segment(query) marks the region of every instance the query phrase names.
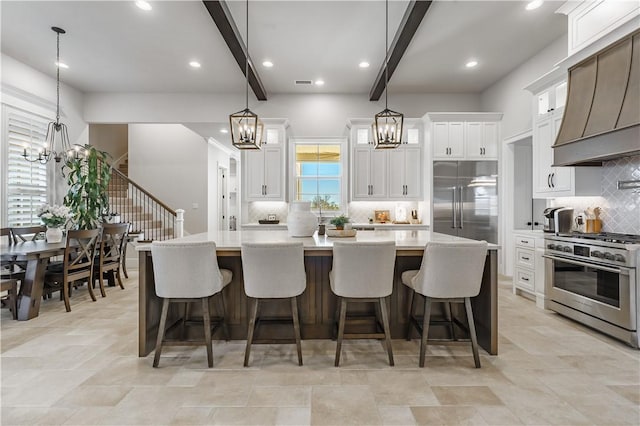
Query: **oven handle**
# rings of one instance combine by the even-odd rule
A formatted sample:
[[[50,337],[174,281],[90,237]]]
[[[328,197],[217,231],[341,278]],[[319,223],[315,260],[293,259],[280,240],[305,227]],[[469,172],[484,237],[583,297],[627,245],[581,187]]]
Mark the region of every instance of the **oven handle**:
[[[616,268],[608,267],[597,264],[582,262],[570,259],[552,256],[544,254],[543,257],[551,260],[555,260],[571,264],[576,264],[574,265],[589,267],[609,272],[616,273],[627,276],[630,275],[630,269],[622,267]]]

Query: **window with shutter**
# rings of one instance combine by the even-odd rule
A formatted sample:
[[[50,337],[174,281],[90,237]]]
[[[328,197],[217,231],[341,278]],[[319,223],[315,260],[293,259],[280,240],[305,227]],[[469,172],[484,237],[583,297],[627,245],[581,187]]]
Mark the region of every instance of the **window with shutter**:
[[[11,227],[20,226],[41,225],[41,220],[36,216],[36,211],[39,206],[47,202],[48,180],[47,165],[39,162],[28,162],[22,157],[25,151],[30,158],[36,158],[39,151],[44,149],[47,126],[49,120],[45,117],[3,104],[4,128],[5,147],[6,175],[6,210],[7,226]]]

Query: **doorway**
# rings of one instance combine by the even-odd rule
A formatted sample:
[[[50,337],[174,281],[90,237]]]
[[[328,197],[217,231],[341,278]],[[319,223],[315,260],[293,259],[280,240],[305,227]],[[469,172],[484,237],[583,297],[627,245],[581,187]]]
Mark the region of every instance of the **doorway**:
[[[228,230],[228,185],[227,180],[228,172],[227,168],[219,166],[218,169],[218,180],[217,178],[218,186],[217,190],[218,198],[218,230]]]

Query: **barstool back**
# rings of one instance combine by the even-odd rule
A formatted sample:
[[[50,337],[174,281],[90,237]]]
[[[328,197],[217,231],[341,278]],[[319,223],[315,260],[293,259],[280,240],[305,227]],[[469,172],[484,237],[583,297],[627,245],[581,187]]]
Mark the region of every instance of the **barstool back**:
[[[298,296],[303,293],[306,287],[306,275],[304,265],[304,251],[302,242],[284,242],[280,243],[243,243],[241,250],[245,292],[249,297],[258,298],[286,298]]]
[[[455,298],[474,297],[478,295],[480,289],[487,250],[487,241],[470,241],[468,242],[431,242],[427,243],[420,270],[413,280],[413,287],[416,292],[432,298]]]
[[[218,265],[216,253],[216,242],[178,242],[172,240],[154,241],[151,246],[156,293],[161,298],[201,298],[210,296],[222,290],[223,286],[223,278]]]
[[[395,242],[391,241],[385,242],[347,242],[335,241],[333,245],[333,264],[331,274],[331,288],[336,295],[349,298],[377,298],[389,296],[392,291],[395,260]]]

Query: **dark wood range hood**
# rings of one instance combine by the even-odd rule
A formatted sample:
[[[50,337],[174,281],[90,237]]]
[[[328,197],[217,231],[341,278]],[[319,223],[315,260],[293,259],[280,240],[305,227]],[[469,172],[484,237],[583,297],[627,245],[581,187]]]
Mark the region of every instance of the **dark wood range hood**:
[[[561,127],[554,145],[554,166],[586,166],[601,165],[603,161],[626,156],[640,154],[640,29],[584,60],[569,69],[569,77],[567,101]]]

